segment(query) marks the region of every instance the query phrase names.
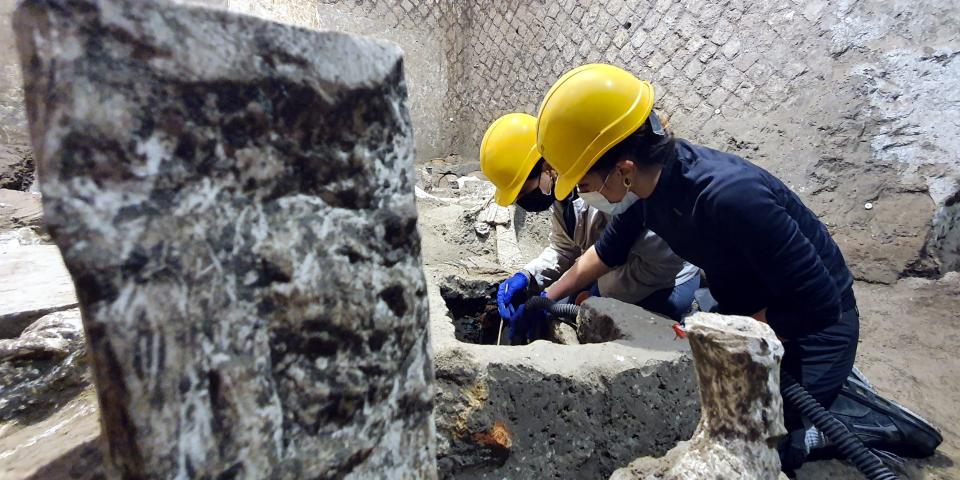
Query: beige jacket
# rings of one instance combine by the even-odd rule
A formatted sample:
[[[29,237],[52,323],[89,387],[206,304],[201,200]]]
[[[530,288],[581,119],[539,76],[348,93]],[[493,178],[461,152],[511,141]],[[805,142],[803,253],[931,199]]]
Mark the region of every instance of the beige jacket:
[[[628,262],[598,279],[600,295],[631,303],[637,303],[656,290],[673,287],[689,280],[700,272],[696,267],[678,257],[660,237],[648,230],[645,235],[632,246]],[[581,198],[571,201],[555,202],[550,210],[552,217],[551,223],[550,244],[538,257],[527,264],[524,269],[541,288],[548,287],[573,265],[574,261],[599,239],[610,219],[608,215],[588,205]],[[566,209],[572,209],[567,215],[572,215],[573,236],[569,235],[564,217]]]

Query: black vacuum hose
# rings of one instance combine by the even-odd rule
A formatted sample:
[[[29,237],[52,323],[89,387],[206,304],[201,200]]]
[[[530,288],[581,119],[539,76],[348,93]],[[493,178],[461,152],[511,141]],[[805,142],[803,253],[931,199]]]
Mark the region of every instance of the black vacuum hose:
[[[787,372],[781,371],[781,380],[785,386],[781,391],[783,397],[832,441],[839,451],[855,465],[865,477],[871,480],[896,480],[900,478],[895,474],[872,452],[863,444],[861,440],[849,431],[846,426],[824,409],[822,405],[815,399]]]
[[[539,296],[535,296],[528,299],[525,304],[527,310],[534,309],[542,309],[557,317],[562,321],[576,328],[576,324],[568,319],[575,319],[579,313],[580,307],[574,304],[560,304],[548,298]]]

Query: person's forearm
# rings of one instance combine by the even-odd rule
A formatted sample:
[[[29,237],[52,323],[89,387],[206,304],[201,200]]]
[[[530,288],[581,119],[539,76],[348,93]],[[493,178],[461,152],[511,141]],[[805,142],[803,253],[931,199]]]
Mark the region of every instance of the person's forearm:
[[[612,269],[604,264],[596,252],[593,246],[580,256],[566,273],[563,274],[551,287],[546,290],[546,296],[553,300],[558,300],[580,292],[589,286],[602,276]]]

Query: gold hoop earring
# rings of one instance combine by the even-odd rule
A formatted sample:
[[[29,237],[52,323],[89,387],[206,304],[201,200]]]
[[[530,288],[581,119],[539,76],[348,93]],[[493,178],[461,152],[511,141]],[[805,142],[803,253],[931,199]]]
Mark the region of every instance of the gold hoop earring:
[[[627,189],[631,188],[632,184],[632,182],[630,178],[628,177],[624,177],[623,184]]]

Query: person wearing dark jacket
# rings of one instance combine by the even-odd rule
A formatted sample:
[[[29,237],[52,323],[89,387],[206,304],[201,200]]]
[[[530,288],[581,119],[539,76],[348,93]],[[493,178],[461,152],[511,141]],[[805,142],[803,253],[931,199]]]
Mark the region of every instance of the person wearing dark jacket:
[[[557,280],[600,237],[609,221],[609,215],[587,205],[573,193],[558,201],[552,196],[553,178],[536,148],[536,118],[522,113],[509,113],[494,121],[484,135],[480,152],[480,169],[496,187],[494,199],[500,206],[516,205],[527,212],[551,211],[549,243],[539,256],[526,264],[524,268],[500,284],[497,296],[498,311],[506,322],[511,343],[522,344],[541,338],[545,324],[535,318],[525,318],[523,306],[513,307],[515,297],[526,298],[528,291],[537,294]],[[699,287],[699,271],[673,253],[662,239],[649,231],[638,241],[632,241],[618,267],[598,279],[590,290],[592,294],[635,304],[678,321],[690,310],[694,292]]]
[[[565,297],[624,261],[630,245],[649,229],[661,237],[677,255],[703,269],[720,313],[747,316],[769,324],[784,343],[785,356],[781,366],[827,409],[832,404],[853,366],[859,331],[859,316],[852,287],[853,281],[842,254],[826,228],[790,189],[769,172],[739,157],[676,139],[662,126],[653,110],[653,87],[620,68],[595,63],[572,70],[558,80],[540,105],[537,146],[548,163],[559,173],[555,193],[559,199],[576,189],[585,202],[616,215],[600,238],[569,271],[546,291],[552,300]],[[803,438],[808,431],[797,412],[785,405],[785,422],[791,433],[781,445],[781,458],[786,471],[801,465],[808,450]]]

